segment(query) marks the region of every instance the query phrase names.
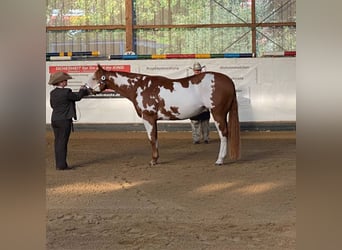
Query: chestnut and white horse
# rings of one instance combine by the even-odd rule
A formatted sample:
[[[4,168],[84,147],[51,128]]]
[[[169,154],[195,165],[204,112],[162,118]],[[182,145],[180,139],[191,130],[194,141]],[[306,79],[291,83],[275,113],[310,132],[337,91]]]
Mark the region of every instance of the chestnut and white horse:
[[[98,93],[110,88],[122,96],[128,98],[133,104],[137,113],[142,120],[147,132],[148,138],[152,147],[152,156],[151,165],[157,164],[159,156],[157,134],[157,120],[178,120],[187,119],[200,113],[206,109],[210,110],[220,138],[220,147],[218,157],[215,164],[221,165],[227,153],[227,141],[230,159],[235,160],[240,159],[240,129],[236,91],[233,81],[226,75],[216,72],[205,72],[195,75],[179,79],[171,79],[161,76],[152,76],[143,74],[114,71],[106,71],[98,64],[98,69],[90,78],[87,84],[92,89],[93,93]],[[227,115],[229,112],[229,127],[227,121]]]

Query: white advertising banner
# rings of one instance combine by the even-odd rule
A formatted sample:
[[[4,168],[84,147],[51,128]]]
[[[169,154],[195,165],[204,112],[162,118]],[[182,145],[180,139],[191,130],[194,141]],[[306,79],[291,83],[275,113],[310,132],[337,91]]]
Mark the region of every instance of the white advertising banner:
[[[192,66],[195,62],[199,62],[203,66],[205,71],[214,71],[223,73],[231,77],[235,84],[238,96],[239,112],[240,122],[277,122],[281,121],[292,122],[296,121],[296,58],[275,58],[228,58],[206,59],[172,59],[128,60],[92,61],[52,61],[46,62],[46,83],[48,82],[50,74],[60,70],[69,73],[73,78],[68,81],[68,87],[77,92],[81,85],[85,84],[92,73],[96,71],[98,63],[106,69],[141,73],[151,75],[160,75],[172,78],[181,78],[192,74]],[[132,103],[128,100],[114,93],[107,93],[94,96],[87,97],[76,103],[78,119],[77,123],[140,123],[142,122],[136,113]],[[49,93],[54,87],[46,84],[46,123],[50,123],[51,115],[52,111],[49,102]],[[189,122],[189,119],[182,122]]]

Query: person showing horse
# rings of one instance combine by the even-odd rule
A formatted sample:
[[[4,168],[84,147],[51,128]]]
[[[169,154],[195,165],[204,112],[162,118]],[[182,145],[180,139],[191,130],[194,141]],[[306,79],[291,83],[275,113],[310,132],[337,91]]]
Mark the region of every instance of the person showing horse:
[[[68,80],[73,78],[70,75],[64,72],[57,72],[50,75],[50,78],[48,84],[55,87],[50,93],[50,105],[53,110],[51,117],[51,125],[53,129],[54,135],[54,141],[55,161],[57,170],[68,170],[73,168],[68,166],[67,161],[67,151],[68,143],[71,131],[73,128],[73,119],[77,119],[76,114],[75,102],[81,100],[85,96],[89,94],[88,89],[84,86],[81,87],[78,92],[74,92],[69,88],[65,88],[68,84]]]
[[[195,144],[199,144],[202,136],[204,143],[208,144],[209,142],[209,133],[210,129],[209,124],[210,116],[210,112],[207,108],[206,110],[198,115],[194,116],[190,118],[192,130],[192,135],[193,143]],[[192,68],[195,75],[201,73],[204,66],[201,66],[201,64],[197,62],[193,64],[193,68]]]

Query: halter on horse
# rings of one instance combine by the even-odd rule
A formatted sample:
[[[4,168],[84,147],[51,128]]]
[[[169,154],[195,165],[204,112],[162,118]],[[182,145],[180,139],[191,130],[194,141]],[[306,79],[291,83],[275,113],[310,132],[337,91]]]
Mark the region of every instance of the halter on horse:
[[[157,120],[178,120],[187,119],[200,113],[205,109],[209,109],[211,113],[220,137],[220,148],[217,160],[215,164],[222,165],[227,152],[227,140],[228,142],[230,159],[235,160],[240,159],[240,129],[237,100],[235,88],[233,81],[226,75],[216,72],[206,72],[180,79],[171,79],[160,76],[151,76],[142,74],[112,71],[106,71],[98,64],[98,68],[87,84],[92,88],[93,93],[98,93],[108,89],[112,89],[117,93],[124,97],[128,98],[133,104],[137,113],[142,119],[150,142],[152,147],[152,156],[151,165],[156,165],[159,157],[157,134]],[[227,116],[229,112],[229,127],[228,129]]]

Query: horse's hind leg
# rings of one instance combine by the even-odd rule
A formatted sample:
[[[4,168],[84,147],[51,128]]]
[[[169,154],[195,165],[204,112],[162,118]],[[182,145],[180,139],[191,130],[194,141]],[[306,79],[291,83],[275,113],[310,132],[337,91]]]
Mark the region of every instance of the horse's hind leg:
[[[228,128],[226,119],[221,119],[219,120],[214,117],[215,125],[217,129],[220,139],[220,147],[218,157],[215,163],[217,165],[222,165],[225,157],[226,157],[227,153],[228,132]]]
[[[156,165],[159,157],[158,147],[157,130],[157,123],[155,120],[151,121],[149,120],[143,119],[143,121],[152,149],[152,159],[150,163],[151,166]]]

